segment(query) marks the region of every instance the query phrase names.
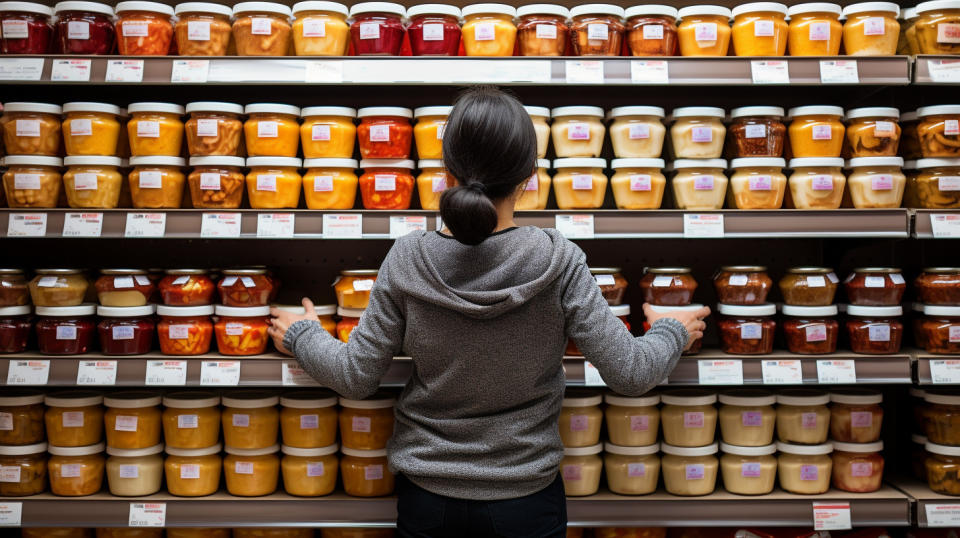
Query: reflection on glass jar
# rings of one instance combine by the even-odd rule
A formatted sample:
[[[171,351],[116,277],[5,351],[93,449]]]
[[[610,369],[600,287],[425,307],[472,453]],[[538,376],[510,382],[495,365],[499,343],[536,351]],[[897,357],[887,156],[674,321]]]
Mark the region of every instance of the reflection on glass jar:
[[[190,157],[190,164],[193,168],[187,179],[190,189],[191,199],[193,207],[205,209],[210,208],[235,209],[240,207],[243,196],[245,181],[245,176],[240,170],[246,162],[242,157],[224,156],[212,156],[208,157]]]
[[[573,54],[577,56],[620,56],[625,29],[622,20],[625,14],[624,9],[616,5],[604,4],[587,4],[574,7],[570,10],[571,23],[570,30]]]
[[[846,6],[843,10],[842,14],[845,19],[843,27],[843,41],[846,54],[850,56],[888,56],[896,54],[900,30],[900,25],[897,19],[901,10],[897,4],[890,2],[865,2]]]
[[[650,267],[639,282],[644,301],[651,304],[661,306],[682,306],[691,304],[694,293],[698,285],[692,274],[691,269],[686,267]]]
[[[565,54],[568,41],[569,28],[567,24],[569,17],[569,10],[562,6],[550,4],[536,4],[519,7],[517,11],[518,22],[517,27],[520,56],[561,56]]]
[[[924,2],[916,6],[915,13],[917,18],[911,34],[912,36],[911,43],[915,47],[909,54],[930,54],[953,55],[960,54],[960,6],[954,2]]]
[[[411,50],[413,56],[457,56],[460,48],[461,31],[459,21],[461,17],[460,9],[454,6],[439,4],[421,4],[408,9],[406,16],[410,22],[407,29]],[[421,154],[421,158],[434,158],[425,157]]]
[[[866,306],[896,306],[901,304],[906,287],[906,282],[900,269],[885,267],[868,267],[866,268],[857,268],[844,282],[846,292],[848,300],[851,305]]]
[[[8,168],[2,175],[4,192],[6,197],[6,205],[11,208],[53,208],[57,206],[61,191],[62,181],[60,171],[62,164],[62,158],[38,155],[11,155],[4,158],[4,165]],[[12,124],[7,121],[6,126]]]
[[[470,4],[461,10],[465,21],[462,30],[462,39],[465,52],[467,56],[512,56],[515,46],[517,28],[513,22],[517,14],[516,9],[508,4]]]
[[[38,391],[26,390],[7,389],[5,394],[0,397],[0,445],[31,445],[44,441],[44,395]]]
[[[60,117],[63,109],[58,105],[30,102],[10,102],[5,104],[0,122],[3,130],[3,142],[6,153],[10,155],[36,155],[59,156],[61,129]],[[26,4],[49,10],[41,4]],[[0,19],[8,13],[0,10]],[[10,25],[5,19],[3,25]],[[8,41],[5,35],[2,42]]]
[[[347,54],[349,41],[348,10],[346,6],[340,3],[323,1],[305,1],[294,4],[292,12],[295,19],[292,26],[294,49],[297,56],[343,56]]]
[[[644,5],[627,8],[624,15],[626,20],[627,42],[632,56],[678,56],[678,32],[677,27],[678,13],[676,8],[663,5]]]
[[[32,327],[30,314],[32,309],[29,306],[24,305],[20,306],[10,306],[0,307],[0,353],[18,353],[24,351],[27,347],[28,341]]]
[[[292,15],[291,9],[285,5],[271,2],[242,2],[235,5],[233,9],[234,20],[232,30],[238,56],[285,56],[290,52],[292,27],[289,21]]]
[[[788,32],[786,20],[787,6],[776,2],[756,2],[737,5],[731,12],[734,19],[732,27],[732,38],[735,56],[783,56],[786,51]]]
[[[734,140],[736,157],[782,157],[786,128],[780,119],[785,115],[782,107],[755,106],[735,108],[731,112],[732,125],[728,128]]]
[[[177,54],[181,56],[226,56],[232,32],[230,21],[233,12],[231,7],[213,3],[197,2],[189,2],[176,5],[174,13],[177,19],[174,28],[175,41]]]
[[[349,159],[353,156],[357,130],[353,120],[357,115],[356,109],[345,107],[325,106],[323,107],[306,107],[301,110],[301,115],[303,122],[300,127],[300,136],[305,159],[326,158]]]
[[[862,157],[848,160],[848,165],[852,170],[848,178],[848,188],[853,205],[857,208],[893,208],[900,207],[906,182],[906,178],[902,171],[903,161],[902,157]]]
[[[923,309],[924,315],[919,322],[922,335],[918,344],[929,353],[946,354],[960,354],[960,307],[924,305]]]
[[[788,180],[790,189],[791,199],[796,209],[838,209],[841,205],[846,184],[846,177],[842,171],[844,161],[840,158],[798,158],[789,160],[789,167],[793,171]]]
[[[605,135],[605,129],[602,123],[604,113],[602,108],[591,106],[566,106],[552,109],[551,114],[553,121],[551,128],[554,151],[559,158],[574,157],[600,157]]]
[[[0,480],[0,495],[11,497],[29,496],[41,493],[46,489],[47,461],[47,443],[36,443],[36,444],[16,446],[0,446],[0,466],[3,470],[3,480]]]
[[[402,5],[386,2],[364,2],[353,5],[350,9],[349,15],[352,21],[350,29],[351,41],[354,53],[359,56],[378,55],[395,56],[399,55],[404,36],[403,16],[407,13]]]
[[[101,318],[98,324],[98,330],[101,349],[105,355],[142,355],[148,353],[152,348],[155,330],[154,318],[155,306],[151,304],[146,306],[116,307],[98,306],[97,313]]]
[[[842,25],[839,20],[842,10],[839,5],[827,3],[805,3],[792,6],[788,9],[788,15],[790,20],[788,42],[789,56],[835,56],[839,54],[842,36]]]

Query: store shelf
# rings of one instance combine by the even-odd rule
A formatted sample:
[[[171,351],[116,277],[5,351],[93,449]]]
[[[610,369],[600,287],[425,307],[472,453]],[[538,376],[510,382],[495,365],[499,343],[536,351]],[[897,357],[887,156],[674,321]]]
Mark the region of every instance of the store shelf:
[[[912,237],[922,239],[947,239],[960,238],[960,210],[943,210],[915,209],[910,211],[914,214],[914,220]]]
[[[544,58],[522,57],[505,58],[341,57],[309,58],[297,57],[275,58],[226,57],[219,58],[143,57],[103,57],[83,58],[51,55],[7,57],[0,62],[0,81],[21,84],[110,84],[139,83],[157,85],[201,83],[227,85],[367,84],[456,85],[474,83],[557,85],[597,84],[612,85],[749,85],[770,79],[771,74],[752,62],[785,62],[787,69],[783,79],[773,78],[782,84],[817,85],[831,82],[830,71],[822,71],[821,61],[839,61],[856,63],[853,79],[842,79],[846,83],[869,85],[906,85],[910,83],[910,69],[908,57],[731,57],[709,58],[680,57],[662,58]],[[54,63],[77,60],[90,62],[82,77],[65,80],[60,72],[54,81]],[[128,61],[130,79],[111,74],[108,63]]]
[[[911,353],[916,362],[917,379],[918,385],[960,385],[960,356],[927,353],[921,350],[915,350]]]
[[[927,85],[933,84],[942,85],[953,85],[960,84],[960,59],[955,56],[919,55],[915,57],[914,68],[914,84]]]
[[[927,484],[911,478],[909,479],[897,479],[893,481],[893,485],[912,499],[915,511],[912,520],[915,525],[922,528],[933,527],[960,527],[960,497],[943,495],[931,491]]]

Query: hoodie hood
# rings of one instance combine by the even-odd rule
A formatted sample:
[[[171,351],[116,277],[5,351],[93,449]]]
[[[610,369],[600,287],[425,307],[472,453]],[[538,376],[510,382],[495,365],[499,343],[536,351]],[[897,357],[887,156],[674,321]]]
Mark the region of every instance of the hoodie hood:
[[[584,254],[578,247],[554,230],[528,226],[513,229],[491,236],[478,245],[473,246],[463,245],[452,238],[433,232],[412,233],[398,240],[395,246],[398,262],[391,267],[391,284],[416,299],[478,319],[491,319],[517,308],[552,284],[571,264],[578,263]]]

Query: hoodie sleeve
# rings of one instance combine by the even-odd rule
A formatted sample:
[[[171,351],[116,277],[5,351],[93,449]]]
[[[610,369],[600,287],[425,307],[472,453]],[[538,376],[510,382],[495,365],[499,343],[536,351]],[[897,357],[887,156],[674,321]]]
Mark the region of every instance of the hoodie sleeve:
[[[638,396],[648,391],[665,379],[675,366],[687,342],[688,334],[684,326],[677,320],[666,318],[657,321],[643,337],[633,337],[621,320],[614,316],[589,270],[582,253],[574,264],[574,270],[564,291],[562,302],[565,315],[567,335],[574,341],[586,359],[596,366],[604,381],[615,392],[628,396]]]

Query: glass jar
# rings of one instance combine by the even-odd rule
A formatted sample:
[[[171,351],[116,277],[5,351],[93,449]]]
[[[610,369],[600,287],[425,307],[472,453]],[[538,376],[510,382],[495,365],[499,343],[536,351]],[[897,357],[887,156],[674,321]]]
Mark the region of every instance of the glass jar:
[[[732,305],[761,305],[766,303],[767,296],[773,285],[773,280],[768,276],[766,266],[723,266],[713,279],[713,283],[720,303]]]
[[[716,456],[718,449],[717,443],[696,447],[677,447],[665,443],[660,446],[664,454],[661,463],[661,467],[665,488],[671,494],[681,496],[703,496],[714,492],[719,467],[719,462]]]
[[[220,453],[222,446],[218,443],[210,447],[198,449],[180,449],[167,446],[166,450],[167,456],[164,465],[167,490],[171,495],[187,497],[194,497],[210,495],[216,492],[219,488],[222,463]]]
[[[949,392],[927,391],[923,398],[924,405],[922,409],[922,414],[924,431],[929,441],[938,445],[953,446],[960,446],[960,396]]]
[[[648,446],[656,443],[658,436],[660,417],[660,413],[657,407],[660,401],[660,395],[649,395],[633,398],[610,394],[605,394],[604,399],[607,405],[604,412],[607,434],[611,443],[620,447],[627,447]]]
[[[606,442],[604,448],[605,454],[603,464],[608,486],[611,492],[623,495],[645,495],[656,492],[660,472],[659,442],[644,446],[620,446]]]
[[[65,151],[68,156],[85,155],[96,155],[111,156],[116,155],[120,129],[118,118],[121,109],[117,106],[105,103],[81,102],[71,102],[63,105],[62,112],[66,116],[62,123],[62,128]]]
[[[387,2],[365,2],[352,5],[349,14],[352,21],[350,29],[351,42],[354,53],[359,56],[373,55],[390,56],[399,56],[404,37],[404,32],[403,18],[406,13],[405,8],[399,4]]]
[[[960,159],[920,159],[915,163],[920,172],[915,178],[917,195],[920,207],[930,209],[953,209],[960,208],[960,166]]]
[[[602,207],[608,181],[602,170],[606,167],[606,160],[595,158],[564,158],[554,160],[553,166],[557,171],[552,181],[558,208],[563,210],[576,209],[593,209]]]
[[[244,128],[247,156],[252,157],[264,156],[296,158],[300,135],[300,127],[297,120],[301,113],[301,109],[295,106],[272,103],[258,103],[245,106],[244,113],[249,117],[244,124]]]
[[[778,470],[780,487],[789,493],[807,495],[823,494],[827,492],[830,487],[833,462],[830,455],[833,451],[833,445],[829,443],[814,445],[799,445],[780,442],[776,444],[780,454],[778,458]]]
[[[916,127],[917,135],[919,139],[921,153],[924,158],[955,158],[960,157],[960,105],[941,105],[924,107],[917,110],[917,114],[920,120]]]
[[[664,136],[666,130],[661,121],[664,115],[663,109],[659,107],[632,106],[614,108],[608,115],[608,119],[615,119],[610,126],[610,135],[615,155],[620,158],[641,158],[645,159],[659,157],[662,151]]]
[[[900,25],[897,19],[901,10],[897,4],[890,2],[864,2],[846,6],[843,10],[842,14],[845,19],[843,27],[843,40],[845,53],[850,56],[886,56],[895,55],[899,39]]]
[[[47,444],[42,442],[28,445],[14,446],[0,446],[0,468],[4,472],[0,481],[0,495],[7,497],[29,496],[41,493],[46,489],[47,461]]]
[[[143,102],[131,104],[126,108],[131,117],[127,125],[127,131],[129,139],[131,156],[178,156],[181,152],[184,125],[180,118],[184,113],[184,106],[168,103]]]
[[[717,394],[708,391],[696,389],[685,389],[666,392],[661,395],[661,400],[664,405],[661,410],[661,420],[664,442],[676,447],[700,447],[713,442],[715,433],[718,415],[717,411],[713,404],[717,401]]]
[[[329,446],[314,448],[297,448],[284,445],[280,448],[284,455],[282,459],[281,466],[285,492],[291,495],[310,497],[329,495],[335,488],[337,480],[338,459],[336,455],[339,447],[336,443]]]
[[[417,187],[420,203],[422,209],[435,211],[439,209],[440,198],[443,192],[447,187],[447,177],[442,160],[422,160],[418,162],[417,167],[421,170],[421,174],[417,178]]]
[[[356,199],[358,179],[354,171],[358,165],[355,159],[342,159],[324,158],[322,159],[304,159],[304,166],[308,171],[303,177],[303,187],[306,204],[309,209],[353,209]]]
[[[734,209],[778,209],[782,206],[787,182],[786,176],[781,170],[786,166],[783,158],[774,158],[755,157],[732,159],[730,165],[734,171],[730,178],[730,191],[731,197],[728,202]]]
[[[924,316],[919,320],[920,332],[922,333],[917,344],[929,353],[942,354],[960,354],[960,307],[946,306],[924,305],[923,310]]]
[[[848,319],[846,324],[851,350],[856,353],[869,354],[894,354],[899,352],[902,340],[903,326],[899,319],[902,314],[902,306],[859,306],[851,304],[847,308]]]
[[[847,112],[846,119],[847,123],[846,134],[852,157],[867,157],[896,156],[902,129],[898,124],[900,115],[898,109],[890,107],[853,108]]]
[[[783,153],[784,140],[786,132],[786,128],[780,119],[785,115],[782,107],[754,106],[735,108],[731,112],[732,123],[729,128],[735,144],[735,156],[740,157],[781,157]]]
[[[395,159],[364,159],[360,161],[360,166],[364,171],[358,182],[364,208],[382,210],[402,210],[409,209],[415,181],[411,171],[414,167],[413,160]]]
[[[356,109],[345,107],[325,106],[323,107],[306,107],[301,110],[301,116],[304,120],[300,127],[300,135],[304,155],[306,159],[325,158],[350,159],[353,155],[357,129],[352,120],[358,115]]]
[[[292,28],[289,21],[292,15],[291,9],[285,5],[271,2],[261,2],[243,2],[236,4],[233,8],[234,21],[232,25],[233,38],[236,44],[236,55],[241,56],[286,56],[290,53]]]
[[[171,19],[174,15],[173,7],[161,3],[138,0],[121,2],[116,5],[115,10],[118,19],[116,23],[116,30],[118,34],[117,47],[120,55],[137,56],[149,55],[156,56],[168,55],[173,41],[173,26]]]
[[[208,392],[174,392],[163,396],[163,409],[162,419],[164,438],[167,448],[182,449],[201,449],[216,445],[219,438],[221,415],[219,406],[221,396]]]
[[[37,155],[12,155],[4,158],[3,163],[8,169],[3,173],[3,187],[6,197],[6,205],[11,208],[56,208],[61,191],[61,175],[59,170],[62,165],[62,158]],[[12,125],[8,121],[5,126]]]
[[[565,447],[586,447],[596,445],[599,441],[600,432],[603,419],[603,413],[600,408],[603,398],[598,394],[568,391],[563,400],[559,421],[559,428],[561,440]]]
[[[710,107],[683,107],[672,110],[672,114],[674,121],[670,128],[671,138],[673,151],[677,159],[715,159],[721,157],[723,148],[726,129],[722,123],[725,113],[722,108]]]
[[[857,493],[866,493],[876,491],[881,488],[884,468],[884,459],[881,454],[883,447],[883,441],[867,443],[847,443],[834,441],[832,481],[834,487],[842,491]]]
[[[599,454],[603,451],[603,444],[596,444],[591,446],[573,448],[569,447],[564,447],[564,456],[560,463],[560,472],[564,485],[566,497],[587,496],[597,493],[602,473],[603,462]]]
[[[844,161],[840,158],[798,158],[789,160],[789,167],[793,172],[788,179],[790,190],[791,198],[796,209],[838,209],[841,205],[847,178],[842,171]]]
[[[191,356],[207,354],[212,340],[213,326],[210,317],[214,312],[214,307],[210,305],[202,306],[170,306],[162,305],[157,307],[157,313],[160,317],[157,327],[157,331],[161,353],[165,355]]]
[[[929,267],[924,269],[914,282],[914,289],[920,302],[926,305],[949,306],[960,306],[960,267]]]
[[[100,304],[104,306],[117,307],[145,306],[155,287],[147,277],[147,272],[139,269],[103,269],[100,276],[94,284]]]
[[[406,159],[410,157],[413,132],[409,119],[413,117],[413,111],[409,109],[400,107],[367,107],[358,110],[358,116],[361,121],[357,128],[361,157],[365,159]]]
[[[913,111],[903,112],[900,119],[900,124],[902,129],[901,134],[900,152],[905,159],[917,159],[923,156],[918,131],[919,118],[916,110]]]
[[[292,26],[294,50],[297,56],[343,56],[347,55],[349,41],[348,8],[344,5],[336,2],[322,1],[306,1],[297,3],[293,6],[292,13],[295,19]]]
[[[678,35],[680,52],[681,56],[727,56],[731,35],[731,31],[729,22],[732,18],[732,13],[728,8],[710,5],[697,5],[681,8],[678,12],[678,16],[681,22],[678,28]]]
[[[264,448],[254,449],[242,449],[229,446],[225,447],[226,456],[223,461],[224,472],[227,491],[232,495],[244,497],[252,497],[270,495],[276,491],[280,473],[280,459],[277,454],[279,446],[275,444]]]
[[[788,26],[786,21],[787,11],[787,5],[774,2],[755,2],[737,5],[732,11],[733,20],[732,29],[732,38],[735,56],[785,56],[788,37]]]
[[[163,473],[163,459],[160,454],[163,450],[163,445],[159,444],[152,447],[134,450],[125,450],[107,447],[106,451],[109,457],[106,462],[106,472],[109,491],[113,496],[141,496],[150,495],[160,490]]]
[[[42,155],[55,157],[59,155],[61,132],[60,117],[63,109],[58,105],[30,102],[10,102],[5,104],[2,117],[3,141],[6,152],[10,155]],[[4,19],[3,26],[21,21]],[[21,3],[27,5],[34,5],[46,9],[50,8],[37,4]],[[0,20],[4,17],[7,12],[0,10]],[[5,43],[11,39],[4,37],[1,42]]]
[[[90,304],[75,306],[53,307],[35,307],[37,319],[35,327],[39,351],[43,354],[54,355],[69,355],[87,353],[93,343],[95,335],[94,305]]]
[[[89,284],[79,269],[35,269],[36,276],[28,284],[31,300],[35,306],[79,306],[83,301]]]
[[[134,208],[151,208],[174,209],[180,208],[185,184],[185,176],[181,170],[186,163],[182,157],[152,156],[150,157],[131,157],[130,164],[135,169],[128,175],[130,191]]]
[[[30,301],[30,291],[26,277],[22,269],[0,268],[0,307],[8,307],[29,305]]]
[[[47,54],[53,52],[53,29],[51,23],[53,9],[42,4],[27,2],[13,2],[0,6],[0,21],[2,21],[2,40],[0,40],[0,51],[4,54]]]
[[[628,7],[625,12],[627,39],[627,43],[632,56],[678,56],[678,32],[677,27],[678,13],[676,8],[664,5],[645,5]]]
[[[683,306],[691,304],[693,296],[698,284],[691,274],[690,268],[682,267],[652,267],[647,269],[646,273],[639,282],[644,301],[653,305],[664,306]]]
[[[358,325],[360,319],[365,309],[352,309],[337,307],[337,315],[342,318],[336,323],[336,337],[341,341],[345,343],[349,342],[349,336]]]
[[[836,352],[839,329],[839,323],[834,319],[838,312],[836,305],[822,306],[800,306],[784,305],[782,309],[785,318],[782,322],[788,350],[793,353],[804,354],[827,354]]]
[[[200,269],[166,269],[164,277],[160,280],[158,287],[164,304],[172,306],[200,306],[210,304],[215,287],[206,270]]]
[[[174,28],[174,35],[177,54],[181,56],[226,56],[232,30],[230,22],[233,12],[231,7],[213,3],[201,2],[187,2],[176,5],[174,13],[177,19]]]
[[[882,394],[875,391],[851,389],[843,390],[835,390],[830,393],[831,401],[831,439],[836,442],[851,443],[872,443],[879,440],[884,411],[880,405],[883,399]]]
[[[80,447],[95,444],[102,440],[104,423],[103,418],[104,413],[102,405],[103,397],[96,393],[89,391],[68,391],[55,393],[46,396],[44,402],[47,408],[44,414],[44,421],[48,441],[52,446],[67,447]]]
[[[224,156],[211,156],[209,157],[191,157],[189,163],[193,170],[187,178],[193,207],[203,209],[235,209],[240,207],[242,200],[245,181],[245,176],[240,170],[246,162],[242,157]]]
[[[113,22],[114,12],[113,8],[108,5],[95,2],[69,0],[55,5],[56,28],[55,34],[58,42],[55,52],[62,54],[93,55],[104,55],[113,53],[116,38],[116,34]]]
[[[718,400],[721,405],[719,411],[719,422],[721,437],[724,443],[741,447],[764,447],[773,442],[774,429],[776,420],[776,413],[773,406],[776,402],[776,397],[771,393],[761,390],[741,389],[726,392],[719,395]]]
[[[193,102],[186,105],[185,112],[190,116],[185,125],[188,152],[192,156],[211,156],[215,155],[230,156],[238,156],[242,154],[241,134],[243,130],[243,123],[240,119],[240,115],[244,113],[244,107],[238,104],[219,102]],[[178,149],[175,154],[180,154]]]
[[[673,161],[673,169],[677,172],[671,180],[673,189],[674,201],[677,209],[698,210],[717,210],[723,208],[728,186],[728,178],[723,174],[727,166],[727,161],[723,159],[678,159]]]
[[[843,108],[834,106],[803,106],[790,109],[787,116],[791,119],[788,133],[792,156],[797,158],[816,157],[836,158],[841,156],[845,128],[841,120],[844,114]]]
[[[601,292],[608,305],[613,306],[621,305],[629,282],[622,276],[620,268],[598,267],[589,267],[590,272],[594,277]]]
[[[546,155],[551,132],[548,122],[551,116],[550,108],[534,106],[524,106],[533,123],[537,139],[537,159],[544,159]]]
[[[960,6],[956,2],[946,1],[924,2],[916,6],[915,13],[915,23],[908,34],[910,44],[915,47],[908,54],[926,54],[955,55],[960,53],[960,47],[956,44],[960,43]]]
[[[334,283],[334,287],[337,298],[338,305],[343,308],[363,310],[368,306],[371,291],[376,280],[378,270],[375,269],[371,270],[364,269],[360,270],[349,270],[341,271],[340,275]]]
[[[749,306],[743,306],[719,304],[719,312],[722,317],[716,322],[720,333],[720,346],[722,351],[729,354],[746,355],[760,355],[772,353],[776,322],[772,317],[776,312],[776,305],[772,304]]]
[[[510,5],[485,3],[468,5],[462,9],[462,14],[465,20],[462,30],[463,47],[467,56],[512,56],[514,51],[517,31],[513,21],[517,15],[516,9]]]
[[[337,437],[338,414],[336,409],[337,397],[330,393],[314,391],[315,392],[290,393],[280,398],[281,412],[280,420],[283,448],[318,449],[335,444]]]
[[[847,164],[852,170],[848,178],[848,186],[853,205],[857,208],[895,208],[900,207],[906,182],[906,178],[902,171],[903,161],[902,157],[863,157],[850,159]]]
[[[234,392],[222,397],[223,410],[221,415],[224,441],[228,453],[233,449],[263,449],[273,446],[277,441],[279,429],[279,411],[276,407],[279,403],[279,397],[263,390],[248,390]]]
[[[778,438],[780,442],[808,445],[814,445],[823,443],[827,440],[830,423],[830,409],[826,406],[830,401],[830,395],[819,390],[801,389],[787,389],[779,392],[777,396],[777,425],[776,429]]]
[[[350,496],[359,497],[376,497],[390,495],[394,490],[394,476],[388,468],[387,449],[373,450],[361,450],[344,447],[340,450],[343,455],[340,462],[340,469],[345,493]]]
[[[461,31],[459,23],[461,15],[460,9],[456,7],[442,4],[421,4],[410,8],[406,13],[409,23],[407,30],[412,54],[414,56],[457,56],[460,48]],[[421,158],[440,158],[438,157],[427,157],[421,154]]]
[[[394,429],[394,407],[396,399],[385,394],[377,394],[366,400],[352,400],[343,398],[339,398],[340,409],[338,421],[342,445],[344,449],[365,450],[378,450],[385,449]]]
[[[725,491],[740,495],[763,495],[771,493],[773,489],[777,472],[777,460],[773,455],[776,451],[776,444],[771,444],[760,446],[737,446],[721,442],[720,449],[723,454],[720,459],[720,466]]]
[[[104,416],[107,447],[129,450],[149,448],[160,443],[161,439],[161,396],[148,392],[129,391],[114,393],[104,398],[104,404],[106,411]]]
[[[554,120],[551,129],[554,150],[558,158],[575,157],[600,157],[605,135],[605,129],[602,122],[604,115],[603,108],[591,106],[566,106],[552,109],[551,114]]]
[[[46,448],[51,456],[47,463],[51,493],[60,496],[82,496],[91,495],[100,491],[102,486],[105,464],[105,459],[103,455],[104,446],[102,442],[93,445],[76,447],[59,447],[50,445]]]
[[[251,157],[246,160],[246,165],[250,170],[246,177],[248,199],[251,207],[255,209],[294,209],[298,207],[303,180],[297,170],[302,167],[301,159],[293,157]]]
[[[870,267],[866,268],[857,268],[844,282],[846,293],[850,304],[861,306],[896,306],[901,304],[906,288],[906,282],[900,269],[895,268]]]
[[[816,2],[793,5],[788,9],[789,25],[788,48],[790,56],[835,56],[839,54],[842,36],[842,25],[839,20],[843,9],[838,4]]]
[[[518,51],[520,56],[565,56],[568,41],[569,27],[567,23],[570,13],[568,9],[560,5],[548,4],[534,4],[517,8],[517,37],[519,44]]]
[[[442,158],[442,141],[447,118],[452,110],[451,106],[437,106],[435,107],[421,107],[414,110],[414,116],[417,120],[417,125],[413,128],[418,158],[425,160],[436,160]]]
[[[232,307],[217,305],[214,312],[218,318],[214,325],[214,329],[219,353],[223,355],[240,356],[259,355],[265,351],[269,338],[266,331],[270,325],[270,306]]]
[[[151,350],[154,337],[155,325],[153,318],[155,311],[155,306],[151,304],[143,306],[123,307],[111,307],[101,306],[97,307],[97,314],[101,319],[97,326],[101,350],[106,355],[142,355],[147,353]]]
[[[62,176],[68,205],[72,208],[111,209],[118,207],[123,180],[123,176],[117,171],[122,161],[117,157],[105,156],[73,156],[64,158],[64,163],[69,169]]]
[[[666,184],[666,179],[661,171],[665,165],[663,159],[628,158],[612,160],[611,165],[615,172],[610,181],[616,204],[619,209],[660,209]]]
[[[30,315],[32,309],[28,306],[25,305],[21,306],[16,306],[0,307],[0,353],[19,353],[26,350],[32,327]]]
[[[537,159],[537,171],[527,181],[524,188],[523,194],[519,197],[515,206],[516,211],[541,210],[545,209],[548,201],[552,180],[547,170],[550,168],[550,161],[546,159]]]
[[[924,446],[929,455],[926,460],[926,476],[928,485],[933,492],[949,495],[960,495],[960,447],[945,446],[929,442]]]
[[[7,389],[6,394],[0,397],[0,445],[32,445],[44,441],[44,395],[38,391]]]
[[[616,5],[604,4],[586,4],[573,7],[570,11],[571,22],[570,29],[572,51],[575,56],[620,56],[625,29],[623,22],[625,13],[624,9]]]

